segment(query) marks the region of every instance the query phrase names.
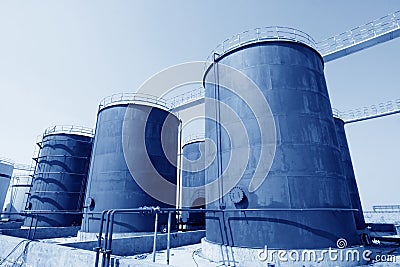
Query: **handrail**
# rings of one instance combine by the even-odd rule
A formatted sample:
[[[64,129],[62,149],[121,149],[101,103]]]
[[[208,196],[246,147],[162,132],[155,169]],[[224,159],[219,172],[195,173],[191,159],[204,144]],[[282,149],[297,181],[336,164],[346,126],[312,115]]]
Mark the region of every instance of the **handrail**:
[[[207,58],[207,62],[214,62],[214,54],[217,54],[219,57],[235,49],[244,45],[265,41],[289,41],[301,43],[311,47],[315,50],[317,48],[315,40],[311,36],[304,32],[300,30],[288,27],[276,26],[266,26],[268,27],[257,28],[249,30],[244,31],[240,33],[236,34],[229,38],[225,40],[219,45],[215,48]]]
[[[204,87],[200,87],[190,91],[177,95],[166,100],[171,110],[179,106],[181,106],[189,102],[195,101],[195,100],[204,98],[205,94],[205,89]]]
[[[43,137],[50,135],[59,134],[76,134],[85,135],[91,137],[93,137],[94,133],[93,129],[87,127],[70,125],[56,125],[46,129],[43,134]]]
[[[214,49],[206,59],[205,70],[215,61],[214,55],[217,59],[223,55],[241,46],[264,41],[289,41],[301,43],[311,47],[320,53],[322,57],[333,54],[339,51],[368,41],[395,31],[400,29],[400,10],[399,10],[390,14],[344,32],[317,42],[305,32],[290,27],[272,26],[252,29],[236,34],[225,40]]]
[[[324,56],[333,53],[340,49],[341,50],[354,45],[376,37],[389,32],[400,28],[400,10],[393,13],[389,14],[385,16],[342,33],[329,38],[323,40],[316,43],[316,47],[323,57]]]
[[[0,163],[14,166],[15,162],[11,159],[3,157],[0,157]]]
[[[101,101],[99,105],[99,111],[103,110],[105,108],[116,105],[121,104],[127,104],[142,103],[154,105],[154,106],[163,108],[164,109],[169,109],[169,107],[166,100],[165,99],[148,94],[138,93],[117,93],[119,94],[114,94],[103,99]]]
[[[400,113],[400,99],[396,99],[396,100],[379,103],[378,105],[373,105],[360,108],[353,109],[346,112],[343,112],[338,109],[334,108],[332,110],[333,116],[341,119],[348,123],[355,121],[384,116],[393,114]],[[196,100],[201,99],[205,97],[205,88],[201,87],[180,95],[179,95],[167,100],[171,102],[171,107],[175,108]],[[183,146],[192,141],[194,141],[189,139],[193,137],[191,136],[185,138],[183,142]]]
[[[400,205],[375,205],[371,208],[373,208],[373,211],[396,211],[400,212]]]
[[[369,106],[365,106],[361,108],[352,109],[346,112],[342,112],[337,109],[332,110],[335,117],[337,117],[345,121],[345,123],[349,123],[370,118],[380,117],[397,113],[400,113],[400,98],[392,101],[382,102],[376,105],[376,104]]]

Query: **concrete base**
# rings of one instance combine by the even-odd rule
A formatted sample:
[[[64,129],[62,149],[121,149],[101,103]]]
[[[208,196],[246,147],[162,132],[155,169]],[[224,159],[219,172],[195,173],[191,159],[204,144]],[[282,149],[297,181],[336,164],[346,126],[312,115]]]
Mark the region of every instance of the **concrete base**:
[[[20,238],[0,235],[0,262],[2,266],[19,266],[42,267],[42,266],[51,267],[69,266],[80,267],[94,266],[96,253],[92,251],[88,251],[84,250],[35,241],[31,241]],[[136,266],[153,267],[166,266],[150,262],[144,263],[134,259],[118,259],[119,264],[118,266],[123,267]]]
[[[112,254],[120,256],[127,256],[151,252],[153,248],[153,234],[135,233],[130,234],[134,236],[120,237],[113,236],[112,247]],[[171,233],[171,238],[170,242],[171,247],[177,247],[200,243],[201,239],[205,236],[205,230],[198,230],[200,231],[181,232],[177,232]],[[62,242],[60,245],[82,249],[89,250],[93,250],[94,247],[97,247],[97,239],[94,241]],[[166,249],[167,243],[167,234],[157,234],[157,250],[161,250]]]
[[[281,266],[279,267],[294,266],[310,267],[321,266],[345,266],[359,266],[367,263],[367,261],[363,260],[363,253],[366,249],[363,247],[355,247],[342,249],[334,248],[322,250],[282,250],[258,249],[233,247],[212,243],[203,238],[202,241],[202,252],[205,258],[218,263],[228,266],[234,266],[238,267],[245,266]]]
[[[24,239],[8,236],[0,235],[0,260],[1,266],[24,266],[39,267],[43,266],[50,267],[70,266],[79,267],[94,266],[95,256],[95,252],[48,243],[41,241],[31,241]],[[184,267],[197,265],[204,267],[215,267],[222,266],[225,262],[225,266],[303,266],[332,266],[332,264],[326,264],[326,262],[315,263],[315,262],[308,263],[294,262],[289,263],[281,262],[272,263],[267,260],[263,262],[258,262],[251,258],[250,252],[239,248],[231,248],[236,261],[235,265],[233,261],[220,260],[220,262],[210,261],[204,258],[204,240],[203,244],[199,244],[171,249],[170,257],[170,266]],[[111,259],[115,264],[110,266],[129,267],[135,266],[152,267],[166,266],[166,250],[157,252],[156,259],[157,263],[153,263],[151,253],[128,257],[112,256]],[[374,248],[374,254],[389,255],[398,255],[390,262],[382,262],[371,265],[378,267],[390,266],[400,266],[400,247],[391,247],[391,248],[379,246]],[[218,254],[219,245],[212,244],[207,244],[208,249],[217,251],[206,251],[207,254],[214,253]],[[336,266],[353,266],[343,264],[343,262],[336,262]],[[256,260],[259,253],[254,249]],[[221,249],[228,249],[226,246]],[[100,265],[102,261],[100,257]]]
[[[34,237],[34,239],[44,239],[64,237],[76,236],[80,228],[80,226],[75,226],[73,227],[37,227],[35,231],[32,227],[32,229],[30,235],[32,238],[33,232],[35,232]],[[0,230],[0,234],[11,236],[24,238],[28,238],[29,231],[29,227],[22,227],[24,228],[16,229],[6,229]]]
[[[4,220],[0,222],[0,229],[19,229],[23,224],[23,222],[13,221]]]

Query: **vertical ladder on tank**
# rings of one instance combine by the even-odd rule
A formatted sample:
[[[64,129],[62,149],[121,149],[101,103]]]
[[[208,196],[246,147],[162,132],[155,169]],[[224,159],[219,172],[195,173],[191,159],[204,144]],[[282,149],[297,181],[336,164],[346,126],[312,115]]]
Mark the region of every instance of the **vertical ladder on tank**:
[[[215,60],[220,56],[217,52],[213,54],[214,74],[214,92],[216,101],[215,110],[216,119],[215,126],[216,124],[217,158],[217,179],[219,179],[218,184],[218,194],[219,198],[218,200],[219,204],[219,208],[225,208],[225,205],[223,199],[223,183],[221,175],[222,175],[222,167],[221,136],[220,115],[219,90],[220,92],[219,83],[219,75],[218,62]]]
[[[33,170],[31,174],[30,173],[31,181],[31,189],[34,182],[35,177],[35,173],[37,170],[40,152],[42,148],[42,140],[40,134],[37,139],[36,145],[34,151],[31,163],[31,169]],[[25,210],[29,209],[28,208],[28,206],[29,198],[31,194],[29,191],[27,194],[27,199],[25,205]],[[36,148],[40,147],[39,148],[39,149]],[[40,137],[40,142],[39,140]]]
[[[28,210],[31,208],[28,204],[30,199],[31,192],[35,178],[35,172],[37,171],[40,153],[43,147],[43,136],[39,135],[37,138],[36,146],[35,147],[34,152],[31,163],[31,168],[32,172],[29,176],[31,177],[30,188],[29,192],[27,193],[24,211]],[[27,238],[30,239],[31,232],[33,224],[33,221],[35,216],[31,215],[31,221]],[[38,219],[36,215],[35,233]],[[32,240],[34,236],[34,234],[33,233]]]
[[[220,55],[214,52],[213,56],[214,72],[214,90],[216,101],[216,128],[217,150],[217,169],[218,167],[217,175],[219,180],[218,184],[218,188],[219,200],[218,198],[219,205],[219,209],[225,209],[226,205],[224,201],[223,179],[222,176],[223,171],[222,162],[222,153],[221,149],[222,137],[220,121],[221,120],[220,105],[220,87],[218,63],[217,60]],[[232,263],[235,267],[235,262],[232,247],[229,251],[229,240],[227,235],[227,231],[226,227],[225,222],[224,212],[222,212],[222,217],[223,229],[221,229],[222,244],[221,247],[221,255],[224,266],[226,261],[229,267]],[[224,236],[226,240],[226,246],[224,240]],[[227,258],[225,260],[225,254]]]

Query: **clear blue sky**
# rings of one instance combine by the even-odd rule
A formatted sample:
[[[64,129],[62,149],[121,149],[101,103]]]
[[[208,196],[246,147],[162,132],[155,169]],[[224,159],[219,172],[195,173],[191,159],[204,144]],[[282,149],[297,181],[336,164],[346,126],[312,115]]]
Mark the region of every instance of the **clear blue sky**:
[[[220,42],[238,32],[262,26],[278,25],[295,27],[308,33],[317,40],[324,39],[400,9],[399,0],[353,1],[214,1],[147,1],[26,1],[2,0],[0,4],[0,116],[2,126],[0,132],[0,155],[11,158],[20,163],[30,163],[37,135],[41,134],[46,127],[58,124],[72,124],[94,127],[99,100],[111,94],[122,92],[134,92],[147,78],[166,67],[176,64],[194,60],[204,60]],[[347,131],[363,204],[367,208],[375,204],[400,204],[399,194],[400,176],[400,115],[349,125]],[[398,39],[326,64],[326,77],[333,106],[341,110],[345,110],[400,98],[399,83],[400,43]]]

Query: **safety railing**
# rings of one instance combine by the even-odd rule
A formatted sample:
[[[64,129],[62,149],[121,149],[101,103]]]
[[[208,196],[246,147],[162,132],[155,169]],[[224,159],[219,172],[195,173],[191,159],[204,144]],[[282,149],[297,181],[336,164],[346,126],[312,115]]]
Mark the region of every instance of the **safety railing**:
[[[8,158],[2,157],[0,157],[0,163],[6,164],[9,165],[14,165],[15,163],[14,161]]]
[[[334,116],[338,117],[345,121],[345,123],[350,123],[362,120],[365,120],[385,116],[393,114],[400,113],[400,99],[395,99],[397,100],[391,101],[383,102],[376,105],[366,106],[362,108],[358,108],[350,110],[346,112],[342,112],[336,109],[333,109]]]
[[[255,43],[268,40],[271,41],[289,41],[301,43],[316,49],[316,43],[314,39],[306,33],[300,30],[288,27],[274,26],[268,26],[270,27],[257,28],[249,30],[236,34],[229,38],[225,40],[213,50],[206,60],[208,62],[214,62],[214,55],[217,53],[218,57],[232,50],[247,44]]]
[[[167,99],[166,101],[171,110],[175,108],[196,100],[201,99],[205,97],[205,89],[202,87],[200,87],[184,93]]]
[[[184,138],[182,143],[183,145],[184,146],[190,143],[202,141],[206,140],[205,139],[205,133],[195,133],[197,134],[192,134]]]
[[[70,125],[58,125],[47,128],[44,132],[43,135],[44,136],[56,134],[62,134],[60,133],[67,134],[73,134],[86,135],[92,137],[93,137],[94,133],[93,129],[87,127]]]
[[[371,208],[373,208],[373,211],[389,211],[400,212],[400,205],[375,205]]]
[[[393,13],[365,24],[342,33],[318,42],[316,44],[316,49],[320,52],[322,56],[333,53],[337,51],[354,45],[376,37],[378,36],[400,28],[400,10]]]
[[[121,93],[117,94],[114,94],[105,98],[100,102],[99,107],[99,111],[107,107],[120,104],[136,104],[134,103],[143,104],[149,104],[153,106],[160,107],[164,109],[169,109],[168,103],[165,99],[148,94],[136,93]]]
[[[374,105],[368,106],[361,108],[352,109],[348,111],[344,112],[334,108],[332,110],[333,116],[340,118],[346,122],[346,123],[350,123],[355,121],[368,119],[378,117],[399,113],[400,113],[400,99],[395,99],[397,100],[379,103],[378,105]],[[168,100],[171,104],[172,109],[182,106],[188,103],[196,101],[205,97],[205,89],[202,87],[191,91],[174,97]],[[190,141],[185,138],[183,141],[183,145]]]

